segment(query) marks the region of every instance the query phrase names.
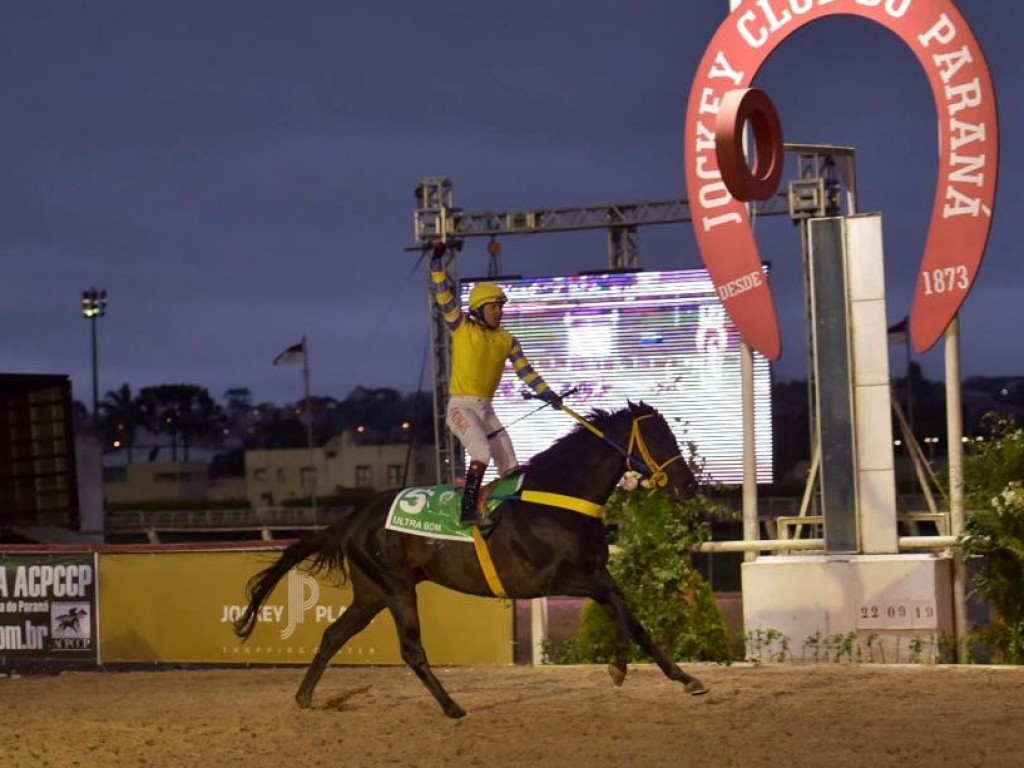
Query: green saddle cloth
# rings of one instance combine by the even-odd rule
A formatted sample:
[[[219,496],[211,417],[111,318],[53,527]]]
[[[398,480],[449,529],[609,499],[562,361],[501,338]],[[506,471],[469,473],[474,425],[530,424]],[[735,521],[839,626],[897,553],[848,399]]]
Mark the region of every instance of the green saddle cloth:
[[[435,538],[472,541],[472,527],[460,525],[462,489],[451,485],[406,488],[397,494],[388,513],[386,524],[388,529]],[[517,494],[523,478],[522,474],[494,481],[480,491],[486,494],[486,513],[490,514],[505,500]]]

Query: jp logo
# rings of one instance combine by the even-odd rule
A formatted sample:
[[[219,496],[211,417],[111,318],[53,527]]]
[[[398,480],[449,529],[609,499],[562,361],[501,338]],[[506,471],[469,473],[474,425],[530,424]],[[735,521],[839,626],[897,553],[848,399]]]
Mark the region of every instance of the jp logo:
[[[289,639],[294,633],[298,625],[304,622],[306,612],[318,604],[319,598],[319,585],[313,577],[293,570],[288,572],[287,581],[287,623],[285,628],[280,631],[280,635],[283,640]]]
[[[932,217],[911,314],[911,336],[916,349],[923,352],[934,345],[958,311],[976,278],[990,231],[998,166],[998,129],[994,88],[984,55],[969,26],[951,0],[747,0],[727,17],[707,48],[691,90],[686,119],[685,142],[687,189],[698,245],[722,301],[745,341],[769,359],[777,359],[782,352],[777,315],[768,283],[762,279],[762,265],[743,199],[765,199],[777,186],[781,170],[777,165],[781,133],[768,97],[747,88],[768,56],[790,35],[811,21],[840,14],[855,15],[877,22],[897,34],[921,62],[931,84],[939,118],[940,167]],[[756,133],[758,165],[747,170],[738,138],[748,120]],[[726,131],[718,131],[723,117]]]

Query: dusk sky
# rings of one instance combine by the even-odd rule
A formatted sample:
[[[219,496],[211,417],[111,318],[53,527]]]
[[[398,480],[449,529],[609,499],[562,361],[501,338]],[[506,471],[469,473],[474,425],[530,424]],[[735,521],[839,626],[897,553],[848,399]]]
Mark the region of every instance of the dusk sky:
[[[683,140],[687,95],[705,46],[728,13],[729,0],[519,0],[515,2],[362,0],[97,0],[93,2],[0,0],[0,250],[5,268],[5,319],[0,325],[0,372],[71,374],[76,400],[92,403],[90,333],[78,307],[82,290],[94,286],[108,291],[108,313],[98,321],[100,397],[123,384],[195,383],[219,399],[229,387],[249,387],[257,401],[292,402],[303,395],[299,368],[270,365],[277,353],[308,336],[313,394],[343,398],[356,386],[430,389],[427,267],[406,249],[413,244],[414,188],[426,175],[451,178],[456,205],[469,212],[684,199]],[[908,315],[937,183],[936,111],[926,76],[911,52],[890,31],[863,19],[847,16],[819,21],[796,33],[774,53],[753,83],[772,96],[788,142],[853,146],[856,150],[860,210],[883,213],[889,321]],[[998,96],[1002,154],[993,230],[979,277],[961,315],[963,376],[1024,374],[1024,272],[1020,260],[1024,119],[1021,40],[1024,4],[1015,0],[958,0],[987,56]],[[799,232],[784,216],[758,220],[760,253],[771,262],[785,345],[774,375],[782,380],[806,377],[804,310]],[[606,231],[504,237],[502,272],[546,276],[607,267]],[[650,269],[702,267],[690,223],[640,228],[640,266]],[[487,272],[486,239],[469,239],[458,261],[461,274],[480,276]],[[919,359],[931,379],[943,377],[942,343]],[[902,352],[893,356],[896,375],[902,375]]]

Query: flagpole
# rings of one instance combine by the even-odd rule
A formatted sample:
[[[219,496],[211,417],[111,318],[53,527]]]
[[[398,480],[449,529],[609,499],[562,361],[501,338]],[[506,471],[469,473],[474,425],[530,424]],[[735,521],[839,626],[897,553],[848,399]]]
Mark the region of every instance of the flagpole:
[[[909,325],[910,317],[906,315],[902,320],[887,328],[889,348],[900,341],[904,344],[905,356],[905,411],[910,433],[914,436],[913,401],[913,389],[911,365],[912,364],[910,330]]]
[[[312,424],[313,420],[310,399],[309,347],[306,336],[302,335],[303,361],[304,405],[304,419],[306,423],[306,430],[308,459],[310,463],[312,480],[310,490],[311,507],[315,515],[317,507],[317,468],[313,448],[313,437]]]
[[[906,388],[907,414],[911,435],[914,436],[913,386],[911,378],[911,346],[910,342],[909,325],[905,330],[904,338],[906,362]]]

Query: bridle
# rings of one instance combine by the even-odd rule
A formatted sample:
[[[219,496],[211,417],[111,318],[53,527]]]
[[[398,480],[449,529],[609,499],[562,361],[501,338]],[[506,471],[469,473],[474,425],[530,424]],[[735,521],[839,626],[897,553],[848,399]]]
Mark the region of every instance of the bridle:
[[[646,413],[632,416],[628,447],[624,447],[563,403],[561,409],[587,429],[608,444],[624,457],[627,470],[635,471],[647,477],[651,494],[668,485],[668,475],[665,469],[673,463],[683,458],[681,453],[677,452],[659,464],[652,454],[643,433],[640,423],[645,419],[653,417],[655,413]],[[603,504],[558,493],[529,489],[502,498],[507,499],[517,498],[529,502],[566,509],[600,519],[604,509]],[[474,529],[474,538],[478,537],[477,529]]]
[[[659,464],[651,453],[639,424],[645,419],[654,417],[654,413],[647,413],[632,417],[628,447],[623,447],[579,414],[563,404],[561,409],[594,434],[603,440],[625,457],[627,469],[636,471],[648,478],[652,493],[655,489],[667,487],[668,476],[664,469],[674,462],[683,458],[679,452]]]
[[[633,464],[637,465],[635,470],[647,476],[652,489],[667,487],[668,476],[664,469],[677,460],[682,460],[682,454],[678,452],[660,464],[654,458],[651,453],[640,427],[640,422],[654,415],[648,413],[633,418],[631,426],[629,443],[625,453],[627,469],[633,469]],[[634,457],[634,446],[639,454],[640,460]]]

